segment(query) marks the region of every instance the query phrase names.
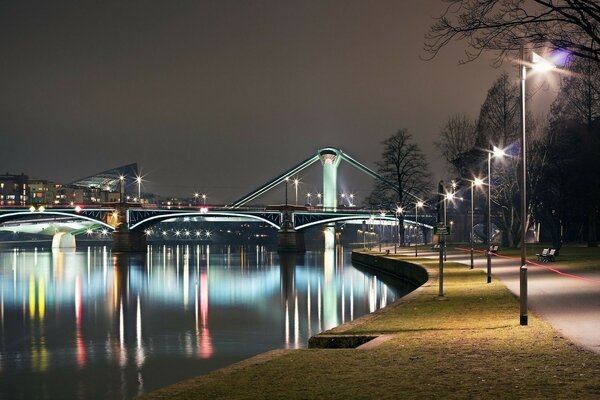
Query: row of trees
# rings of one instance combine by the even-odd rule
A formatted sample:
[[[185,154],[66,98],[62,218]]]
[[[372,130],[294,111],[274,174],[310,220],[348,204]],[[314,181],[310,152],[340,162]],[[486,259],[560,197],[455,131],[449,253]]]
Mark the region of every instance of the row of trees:
[[[570,54],[569,74],[562,78],[560,92],[552,105],[549,117],[539,121],[527,115],[528,135],[528,181],[529,205],[527,215],[520,216],[518,178],[520,119],[520,96],[517,80],[505,73],[501,74],[491,87],[476,119],[461,114],[450,116],[441,131],[437,147],[458,177],[467,180],[486,175],[487,150],[493,145],[506,149],[509,156],[501,163],[495,163],[492,182],[493,187],[494,221],[503,231],[505,245],[514,246],[520,241],[520,226],[524,217],[528,228],[535,222],[541,223],[556,248],[565,240],[587,240],[589,246],[596,246],[600,203],[600,175],[596,171],[597,158],[600,154],[600,6],[596,1],[572,0],[444,0],[449,6],[426,35],[426,47],[432,59],[452,40],[465,40],[469,46],[463,63],[474,60],[484,51],[495,51],[497,65],[524,47],[566,51]],[[383,143],[384,151],[378,170],[388,182],[379,184],[368,199],[369,205],[376,206],[415,203],[413,196],[426,199],[431,192],[432,186],[425,158],[406,131],[402,130]]]
[[[528,180],[529,205],[527,216],[519,215],[520,194],[517,185],[517,157],[509,158],[505,164],[495,167],[493,185],[498,188],[493,198],[498,210],[496,223],[502,227],[507,244],[514,245],[520,240],[519,228],[524,217],[528,226],[539,221],[549,233],[554,246],[559,247],[563,240],[587,240],[589,246],[597,246],[598,213],[600,206],[600,177],[596,172],[596,160],[600,153],[600,7],[597,1],[577,0],[446,0],[448,7],[431,28],[426,38],[426,46],[432,58],[452,40],[462,40],[467,42],[466,58],[460,61],[469,62],[485,51],[495,52],[497,65],[526,47],[531,49],[542,48],[550,51],[568,53],[570,61],[549,117],[536,123],[528,114]],[[490,89],[477,119],[473,121],[463,115],[450,117],[440,136],[439,147],[446,159],[460,176],[469,179],[475,174],[482,174],[480,165],[484,156],[480,149],[489,149],[491,144],[512,149],[509,153],[518,157],[520,151],[518,143],[520,113],[518,85],[506,74],[502,74]]]

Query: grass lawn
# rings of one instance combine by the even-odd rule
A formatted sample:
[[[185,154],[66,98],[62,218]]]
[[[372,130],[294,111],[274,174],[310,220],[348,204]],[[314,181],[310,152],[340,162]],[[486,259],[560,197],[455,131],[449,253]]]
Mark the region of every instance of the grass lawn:
[[[600,356],[580,349],[563,338],[546,323],[530,313],[528,327],[520,327],[518,301],[500,282],[482,285],[484,272],[456,263],[447,263],[444,268],[446,300],[437,300],[437,279],[433,278],[416,292],[384,309],[332,330],[331,333],[356,334],[392,334],[391,339],[370,350],[344,349],[319,349],[279,351],[248,360],[240,364],[180,383],[146,395],[145,399],[268,399],[277,398],[308,399],[441,398],[450,399],[483,398],[545,399],[549,398],[600,399]],[[565,257],[590,261],[591,254],[574,251],[571,256],[565,247]],[[420,257],[419,262],[434,273],[437,268],[437,260],[426,262]]]

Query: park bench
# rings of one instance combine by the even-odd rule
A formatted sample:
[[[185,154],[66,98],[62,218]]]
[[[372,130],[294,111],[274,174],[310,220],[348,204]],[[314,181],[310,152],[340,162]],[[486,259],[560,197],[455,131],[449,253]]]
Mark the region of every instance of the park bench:
[[[497,254],[499,250],[499,246],[497,245],[491,245],[489,249],[489,252],[493,254]]]
[[[542,250],[542,253],[536,254],[538,261],[547,262],[551,262],[555,261],[555,257],[556,249],[552,248],[546,248]]]

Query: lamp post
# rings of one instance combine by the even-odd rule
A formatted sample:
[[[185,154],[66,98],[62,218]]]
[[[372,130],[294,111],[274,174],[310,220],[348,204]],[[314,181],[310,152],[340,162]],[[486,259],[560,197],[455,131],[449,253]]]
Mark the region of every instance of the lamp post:
[[[124,200],[124,183],[125,177],[122,175],[119,176],[120,184],[120,202],[122,203]]]
[[[195,192],[194,195],[195,200],[195,204],[198,205],[198,203],[199,193]]]
[[[321,193],[317,193],[317,198],[318,204],[316,205],[322,205],[321,200],[322,195]]]
[[[295,205],[298,205],[298,189],[299,181],[296,177],[293,182],[295,187]]]
[[[501,158],[505,155],[505,151],[495,146],[493,146],[491,151],[488,151],[488,160],[487,164],[488,170],[488,196],[487,219],[487,259],[487,283],[492,283],[492,278],[491,249],[492,232],[491,219],[491,190],[492,186],[491,173],[491,160],[492,156]]]
[[[311,193],[307,193],[306,195],[307,199],[307,202],[310,207],[311,205]]]
[[[527,173],[526,144],[526,89],[527,67],[525,60],[525,53],[524,46],[521,46],[520,53],[520,62],[521,60],[520,72],[521,86],[520,84],[521,106],[521,128],[522,132],[521,139],[521,178],[520,182],[521,202],[521,234],[520,245],[521,249],[520,272],[520,325],[528,325],[527,300],[528,291],[526,249],[527,215],[526,186]],[[541,72],[546,72],[555,68],[554,65],[532,51],[531,69]]]
[[[454,198],[454,193],[452,192],[446,192],[445,196],[444,197],[444,225],[446,228],[447,224],[447,215],[448,201],[452,201]],[[443,249],[443,257],[444,261],[447,261],[446,240],[444,240]],[[450,229],[450,233],[452,232]]]
[[[207,195],[206,194],[202,194],[203,204],[203,205],[207,205],[206,204]]]
[[[474,186],[480,186],[483,182],[481,179],[476,177],[471,183],[471,223],[470,246],[470,269],[474,269]]]
[[[141,204],[141,187],[142,177],[137,175],[136,180],[138,188],[138,198]]]
[[[418,208],[423,206],[424,203],[421,201],[419,201],[415,203],[415,228],[417,229],[416,233],[417,232],[415,239],[415,257],[418,257],[418,239],[419,241],[418,232]]]
[[[398,206],[396,209],[396,214],[397,238],[397,242],[399,246],[400,244],[400,221],[398,217],[398,215],[402,213],[403,211],[402,207]]]

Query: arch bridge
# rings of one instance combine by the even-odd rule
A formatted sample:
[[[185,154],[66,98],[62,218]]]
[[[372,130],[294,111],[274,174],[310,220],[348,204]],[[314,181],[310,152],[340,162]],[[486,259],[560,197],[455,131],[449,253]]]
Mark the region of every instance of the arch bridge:
[[[229,221],[254,221],[266,223],[279,231],[279,250],[284,251],[303,251],[304,245],[301,233],[304,229],[318,225],[325,225],[326,243],[333,245],[335,223],[354,220],[369,221],[374,225],[386,220],[397,221],[396,216],[390,214],[383,216],[376,211],[351,208],[338,208],[337,199],[337,167],[344,161],[395,190],[395,186],[377,173],[337,148],[328,147],[319,150],[315,154],[284,172],[255,190],[228,205],[220,207],[160,208],[144,208],[138,203],[129,203],[123,202],[106,204],[98,208],[83,208],[78,206],[73,208],[34,207],[26,208],[0,208],[0,230],[12,230],[23,229],[25,225],[48,224],[48,230],[41,229],[38,233],[54,235],[53,247],[75,246],[74,236],[85,232],[91,228],[102,228],[113,232],[113,251],[145,251],[146,244],[145,231],[154,224],[164,221],[181,218],[203,221],[225,218]],[[292,206],[287,203],[287,184],[291,176],[320,161],[323,169],[323,194],[321,207],[304,207]],[[283,206],[250,208],[246,205],[280,184],[286,184],[286,202]],[[425,228],[432,228],[428,224],[418,223]],[[405,219],[406,223],[415,224],[416,222]],[[416,196],[409,193],[409,197],[419,200]],[[420,221],[428,222],[423,214]]]

